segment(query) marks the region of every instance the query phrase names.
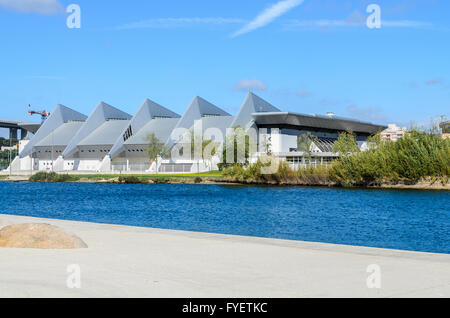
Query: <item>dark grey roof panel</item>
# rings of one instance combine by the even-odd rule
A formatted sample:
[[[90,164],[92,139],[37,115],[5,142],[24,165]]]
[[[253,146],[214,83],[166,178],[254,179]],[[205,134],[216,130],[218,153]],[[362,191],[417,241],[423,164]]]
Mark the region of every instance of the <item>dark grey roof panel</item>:
[[[78,143],[91,134],[95,130],[103,124],[109,120],[131,120],[132,116],[114,107],[103,102],[100,102],[93,112],[89,117],[81,128],[70,142],[63,154],[63,157],[70,157],[74,155],[77,151],[77,147]]]
[[[252,119],[252,114],[254,113],[279,112],[280,110],[258,96],[252,93],[249,93],[244,102],[233,123],[232,123],[231,127],[235,127],[239,126],[245,128]]]
[[[356,133],[363,134],[375,134],[386,129],[387,127],[380,125],[362,122],[355,120],[332,118],[334,117],[327,117],[307,115],[283,112],[278,112],[274,113],[255,113],[252,115],[258,127],[290,127],[298,129],[332,131],[340,132],[350,130]]]
[[[39,129],[34,136],[23,150],[20,155],[21,158],[25,157],[31,154],[35,145],[48,136],[51,132],[55,130],[63,124],[72,121],[82,121],[86,120],[87,116],[76,111],[63,105],[57,105],[57,107],[45,121]]]

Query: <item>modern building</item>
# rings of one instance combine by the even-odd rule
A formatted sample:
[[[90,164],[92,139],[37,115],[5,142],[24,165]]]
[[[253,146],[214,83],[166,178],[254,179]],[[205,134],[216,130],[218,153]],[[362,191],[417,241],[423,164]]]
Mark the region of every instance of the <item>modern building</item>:
[[[18,149],[17,145],[13,146],[10,147],[8,146],[3,146],[0,148],[0,152],[9,151],[14,151]]]
[[[390,140],[396,143],[399,139],[404,137],[407,131],[407,127],[400,127],[395,124],[390,124],[387,129],[386,129],[382,132],[381,133],[381,138],[385,139],[386,140]]]
[[[193,99],[182,116],[148,99],[145,100],[134,116],[128,114],[102,101],[88,117],[60,104],[27,144],[20,149],[20,161],[32,158],[33,164],[15,164],[16,169],[24,170],[81,171],[116,172],[122,171],[133,172],[199,172],[217,169],[226,137],[239,127],[249,136],[255,145],[255,150],[252,154],[251,161],[257,160],[261,155],[268,153],[288,161],[293,166],[327,164],[339,156],[333,152],[333,146],[340,133],[350,130],[355,133],[359,146],[363,148],[368,136],[381,132],[388,127],[346,118],[338,117],[331,113],[323,116],[317,115],[308,115],[282,111],[253,93],[249,93],[236,116],[231,115],[222,109],[198,96]],[[193,157],[191,140],[212,141],[220,147],[215,155],[207,160]],[[167,158],[159,158],[158,163],[150,161],[147,154],[148,138],[152,133],[172,154]],[[314,136],[308,151],[300,147],[299,142],[301,135]]]
[[[148,143],[147,138],[150,134],[154,134],[163,144],[167,143],[173,130],[178,123],[181,116],[158,104],[148,99],[146,99],[132,119],[130,123],[121,133],[119,137],[114,144],[109,154],[111,160],[111,167],[112,171],[146,171],[150,170],[152,164],[147,154],[146,148]]]
[[[217,164],[213,167],[209,165],[206,161],[200,160],[193,158],[191,142],[198,132],[196,126],[202,133],[215,129],[224,133],[226,129],[225,127],[233,121],[233,117],[228,113],[220,108],[200,97],[196,96],[191,102],[187,109],[174,128],[166,145],[171,151],[171,159],[162,161],[159,170],[162,172],[197,172],[217,169]]]
[[[253,114],[262,113],[276,113],[281,112],[280,110],[266,101],[256,95],[252,93],[249,93],[241,107],[233,122],[230,127],[241,127],[247,129],[253,125],[254,121]]]
[[[129,126],[132,116],[104,102],[100,102],[93,112],[87,119],[71,140],[61,155],[64,160],[64,170],[95,171],[110,171],[110,160],[109,153],[123,131]]]
[[[63,105],[57,105],[56,109],[42,125],[33,137],[28,141],[21,141],[19,148],[20,153],[17,162],[13,162],[14,170],[29,170],[52,171],[61,170],[62,166],[58,170],[56,166],[59,158],[68,145],[75,133],[80,129],[87,117],[87,116]]]
[[[266,113],[256,113],[252,114],[253,119],[258,130],[258,144],[260,148],[260,153],[269,152],[273,155],[286,160],[293,166],[297,167],[301,165],[327,165],[340,156],[333,151],[334,145],[338,138],[340,133],[347,131],[351,131],[355,134],[359,147],[363,148],[368,137],[382,131],[386,127],[369,123],[335,116],[330,114],[329,116],[309,115],[285,112],[270,112]],[[308,134],[312,137],[309,150],[305,149],[299,149],[299,137],[304,134]],[[266,149],[261,149],[264,144]]]

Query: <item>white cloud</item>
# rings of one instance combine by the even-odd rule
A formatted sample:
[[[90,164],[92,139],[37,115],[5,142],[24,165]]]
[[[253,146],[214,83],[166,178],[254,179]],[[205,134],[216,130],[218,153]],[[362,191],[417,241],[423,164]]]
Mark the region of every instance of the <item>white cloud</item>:
[[[240,91],[266,91],[268,87],[267,84],[259,80],[245,79],[240,81],[239,81],[235,87],[235,90]]]
[[[242,24],[246,22],[246,21],[242,19],[232,18],[224,18],[220,17],[204,18],[193,17],[191,18],[165,18],[151,19],[127,24],[116,27],[116,29],[122,30],[129,29],[156,28],[176,28],[192,26],[217,25],[238,24]]]
[[[285,27],[292,29],[332,28],[347,27],[366,27],[366,23],[364,22],[348,20],[331,20],[324,19],[320,20],[291,20],[285,24]],[[402,21],[382,21],[382,27],[395,28],[423,28],[432,27],[433,25],[427,22],[415,21],[404,20]]]
[[[341,103],[339,100],[332,99],[328,97],[324,97],[326,98],[322,98],[319,102],[322,106],[335,106]]]
[[[306,90],[299,90],[296,92],[296,96],[303,98],[309,97],[313,95],[312,94],[310,91]]]
[[[398,21],[382,21],[381,23],[382,27],[388,27],[407,28],[423,28],[432,27],[433,25],[432,23],[419,21],[405,20],[402,20]]]
[[[442,82],[444,81],[440,78],[436,78],[426,81],[426,85],[436,85],[444,83]]]
[[[350,116],[360,120],[364,120],[373,121],[379,123],[383,123],[387,121],[385,116],[383,113],[382,109],[378,108],[369,107],[363,108],[361,108],[356,105],[352,104],[347,107],[347,113],[351,115]]]
[[[329,19],[309,20],[291,20],[284,24],[286,28],[293,29],[305,29],[322,28],[357,27],[366,27],[367,17],[359,11],[354,11],[345,19],[341,19],[333,20]],[[382,27],[395,28],[424,28],[433,26],[431,23],[419,21],[405,20],[390,20],[392,21],[382,19],[381,23]]]
[[[64,9],[61,3],[57,0],[0,0],[0,7],[1,7],[7,10],[11,10],[26,13],[34,13],[46,15],[55,15],[64,12]]]
[[[277,18],[281,16],[296,7],[302,4],[305,0],[284,0],[279,2],[268,8],[259,14],[255,19],[233,34],[232,33],[232,37],[236,37],[243,34],[250,32],[267,25]]]

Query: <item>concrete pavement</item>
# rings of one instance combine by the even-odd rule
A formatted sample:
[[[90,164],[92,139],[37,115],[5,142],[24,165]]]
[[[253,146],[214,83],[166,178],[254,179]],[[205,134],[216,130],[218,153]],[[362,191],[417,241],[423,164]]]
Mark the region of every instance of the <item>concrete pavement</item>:
[[[75,250],[36,250],[0,249],[0,297],[264,297],[450,297],[450,255],[421,253],[348,246],[200,233],[52,220],[0,215],[0,227],[11,224],[24,223],[50,223],[77,235],[89,245],[89,249]],[[81,288],[69,288],[66,281],[73,282],[74,277],[80,279]],[[368,288],[367,280],[371,286],[381,283],[381,288]],[[369,265],[374,265],[375,272],[367,273]]]

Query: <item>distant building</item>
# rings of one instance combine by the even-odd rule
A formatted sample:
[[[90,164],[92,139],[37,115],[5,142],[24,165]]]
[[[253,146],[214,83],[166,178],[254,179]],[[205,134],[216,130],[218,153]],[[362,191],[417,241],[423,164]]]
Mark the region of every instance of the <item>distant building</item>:
[[[11,151],[18,150],[18,146],[16,145],[17,146],[12,146],[10,147],[6,146],[2,146],[0,150],[2,152],[7,151]]]
[[[399,139],[404,137],[407,131],[407,127],[400,127],[395,124],[390,124],[387,129],[382,132],[381,135],[382,139],[389,140],[394,141],[392,142],[397,142]]]
[[[450,139],[450,121],[447,121],[440,124],[440,126],[443,140],[444,139]]]

